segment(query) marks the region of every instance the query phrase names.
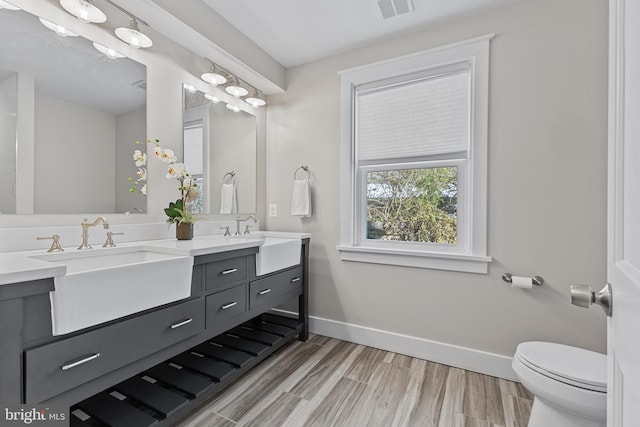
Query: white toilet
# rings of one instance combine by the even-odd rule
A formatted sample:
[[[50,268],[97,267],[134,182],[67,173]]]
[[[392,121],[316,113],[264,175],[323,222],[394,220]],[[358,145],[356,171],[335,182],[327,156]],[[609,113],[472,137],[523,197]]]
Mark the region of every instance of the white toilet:
[[[587,350],[559,344],[544,342],[525,342],[518,345],[513,359],[512,366],[521,383],[535,396],[528,427],[606,427],[606,378],[607,372],[606,355]]]

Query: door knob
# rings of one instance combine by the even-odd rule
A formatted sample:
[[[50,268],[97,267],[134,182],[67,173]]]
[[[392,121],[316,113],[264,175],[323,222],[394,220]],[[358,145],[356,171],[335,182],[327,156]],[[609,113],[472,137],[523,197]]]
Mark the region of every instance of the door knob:
[[[600,305],[608,317],[612,315],[612,293],[611,286],[608,282],[602,289],[596,292],[592,291],[591,287],[586,285],[571,285],[570,290],[571,300],[571,304],[586,308],[590,308],[593,303]]]

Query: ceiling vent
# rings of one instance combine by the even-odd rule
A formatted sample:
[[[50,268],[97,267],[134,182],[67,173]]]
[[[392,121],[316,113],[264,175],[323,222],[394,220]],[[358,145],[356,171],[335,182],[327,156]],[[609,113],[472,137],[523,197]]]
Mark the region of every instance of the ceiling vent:
[[[383,19],[388,19],[400,15],[413,12],[414,9],[412,0],[378,0],[378,5],[380,9]]]

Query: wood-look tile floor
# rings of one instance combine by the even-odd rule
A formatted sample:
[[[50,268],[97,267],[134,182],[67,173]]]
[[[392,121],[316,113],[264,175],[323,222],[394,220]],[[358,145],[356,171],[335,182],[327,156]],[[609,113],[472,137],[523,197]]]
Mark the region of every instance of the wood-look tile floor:
[[[312,334],[307,342],[296,341],[276,353],[242,377],[179,425],[187,427],[232,427],[236,426],[267,427],[275,426],[304,427],[308,426],[363,427],[417,426],[424,427],[526,427],[533,397],[520,384],[436,363]]]

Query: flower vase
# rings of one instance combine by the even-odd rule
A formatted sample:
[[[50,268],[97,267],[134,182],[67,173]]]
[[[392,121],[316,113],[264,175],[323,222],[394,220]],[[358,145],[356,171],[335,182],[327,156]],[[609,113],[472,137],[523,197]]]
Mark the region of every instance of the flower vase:
[[[177,223],[176,226],[176,236],[177,240],[192,240],[193,238],[193,223]]]

